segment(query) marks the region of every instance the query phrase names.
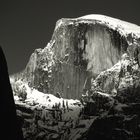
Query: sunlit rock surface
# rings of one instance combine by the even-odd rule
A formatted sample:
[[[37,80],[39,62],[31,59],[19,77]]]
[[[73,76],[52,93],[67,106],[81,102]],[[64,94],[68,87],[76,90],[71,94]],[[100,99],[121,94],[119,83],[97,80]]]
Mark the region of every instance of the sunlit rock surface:
[[[28,83],[30,87],[33,87],[44,93],[50,93],[55,95],[58,91],[64,98],[69,98],[78,99],[81,97],[83,90],[86,90],[90,88],[89,82],[92,76],[96,77],[100,72],[109,68],[110,68],[120,60],[122,54],[129,48],[131,54],[134,47],[134,44],[136,49],[139,42],[138,33],[138,26],[112,18],[99,15],[91,15],[75,19],[60,19],[57,23],[51,40],[48,44],[44,49],[38,49],[34,51],[30,58],[29,62],[26,67],[24,71],[20,73],[17,77],[22,79]]]
[[[90,15],[74,19],[62,19],[58,20],[51,40],[44,49],[36,49],[32,55],[25,69],[20,73],[11,76],[11,82],[17,104],[17,109],[18,113],[23,119],[23,131],[26,139],[58,139],[63,140],[67,139],[72,140],[93,140],[91,139],[119,140],[140,139],[140,115],[139,111],[140,107],[140,50],[140,27],[136,25],[106,16],[100,15]]]

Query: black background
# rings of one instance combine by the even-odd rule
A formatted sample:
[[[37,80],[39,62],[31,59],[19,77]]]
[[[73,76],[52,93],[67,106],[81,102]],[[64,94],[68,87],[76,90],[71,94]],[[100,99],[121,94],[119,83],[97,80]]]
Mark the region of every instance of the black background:
[[[51,38],[55,25],[55,24],[58,19],[67,17],[68,18],[73,17],[77,17],[89,14],[101,14],[111,16],[117,18],[134,23],[140,25],[140,4],[139,0],[17,0],[19,1],[11,0],[7,1],[5,0],[1,0],[0,3],[0,43],[5,53],[7,60],[10,74],[17,72],[23,69],[26,65],[32,52],[37,48],[44,48],[48,42]]]

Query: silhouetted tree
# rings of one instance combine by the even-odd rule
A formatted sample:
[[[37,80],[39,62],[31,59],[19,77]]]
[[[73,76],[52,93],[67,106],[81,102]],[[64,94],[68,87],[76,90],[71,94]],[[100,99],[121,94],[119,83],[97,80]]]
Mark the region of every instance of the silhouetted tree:
[[[62,106],[65,114],[65,108],[66,110],[65,105],[65,101],[63,99]]]
[[[66,101],[67,112],[68,111],[69,111],[68,101]]]

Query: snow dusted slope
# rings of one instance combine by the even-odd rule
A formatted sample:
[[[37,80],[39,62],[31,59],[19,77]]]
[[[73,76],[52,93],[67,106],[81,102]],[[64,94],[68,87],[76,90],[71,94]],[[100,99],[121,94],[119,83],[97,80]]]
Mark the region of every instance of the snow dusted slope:
[[[140,35],[140,26],[139,26],[135,24],[134,24],[124,21],[110,17],[102,15],[97,15],[99,14],[95,15],[97,14],[93,15],[91,15],[93,14],[89,15],[78,18],[79,19],[95,20],[97,20],[97,21],[107,25],[111,28],[115,30],[116,29],[118,29],[122,35],[127,36],[127,35],[132,33],[133,34],[137,36],[139,39]]]
[[[14,97],[17,109],[17,114],[23,124],[22,128],[23,132],[24,138],[28,140],[32,139],[36,139],[41,140],[45,138],[46,140],[55,139],[65,139],[65,133],[71,128],[72,130],[74,125],[75,126],[80,113],[83,106],[80,102],[79,100],[67,99],[61,98],[58,94],[58,97],[55,96],[51,94],[45,94],[36,90],[32,88],[32,89],[25,83],[20,80],[16,81],[16,82],[11,77],[11,82],[14,93]],[[91,125],[92,120],[87,122],[89,122],[87,126],[88,128],[90,123]]]
[[[73,119],[77,117],[80,110],[81,107],[82,109],[82,106],[79,100],[67,99],[62,98],[58,96],[58,97],[55,96],[51,94],[45,94],[36,90],[32,88],[32,89],[25,83],[24,83],[20,80],[16,81],[16,83],[15,84],[11,77],[11,82],[14,94],[14,97],[17,104],[22,104],[23,101],[24,103],[24,105],[30,106],[34,108],[43,108],[43,107],[47,109],[51,109],[55,106],[59,105],[59,108],[64,109],[62,108],[69,109],[67,108],[74,110],[66,117],[70,117],[73,118]]]

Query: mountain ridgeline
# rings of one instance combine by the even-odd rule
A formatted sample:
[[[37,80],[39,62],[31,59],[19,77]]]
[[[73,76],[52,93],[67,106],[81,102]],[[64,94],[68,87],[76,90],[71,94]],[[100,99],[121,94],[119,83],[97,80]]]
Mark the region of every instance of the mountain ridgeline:
[[[106,70],[110,68],[116,64],[120,60],[122,55],[126,53],[132,57],[136,57],[138,58],[140,41],[137,32],[130,29],[126,30],[126,24],[128,24],[127,26],[133,26],[139,29],[137,25],[136,25],[119,20],[112,18],[99,15],[91,15],[83,17],[74,19],[61,19],[57,21],[55,29],[51,40],[48,44],[44,49],[36,49],[31,56],[29,61],[25,69],[21,73],[11,76],[16,80],[21,79],[25,82],[30,86],[44,93],[50,93],[54,95],[58,93],[64,98],[73,99],[79,99],[83,93],[91,89],[91,78],[95,79],[101,72]]]

